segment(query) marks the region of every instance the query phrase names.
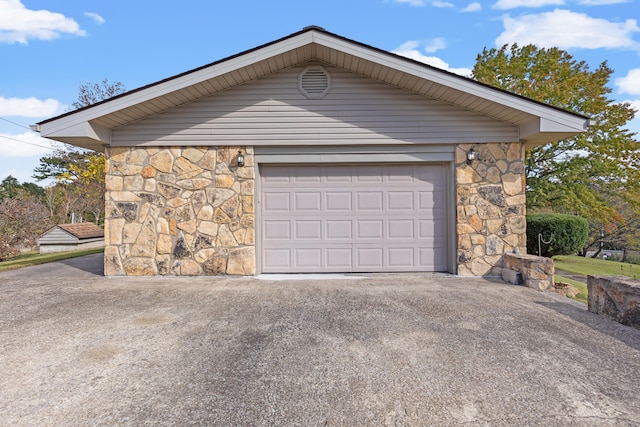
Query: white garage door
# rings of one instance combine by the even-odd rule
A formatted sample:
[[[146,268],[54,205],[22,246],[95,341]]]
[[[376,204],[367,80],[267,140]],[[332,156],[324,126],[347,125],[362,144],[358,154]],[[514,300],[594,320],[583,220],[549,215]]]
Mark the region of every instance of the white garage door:
[[[262,166],[261,171],[261,223],[262,271],[266,273],[299,272],[389,272],[412,271],[447,271],[447,215],[447,166],[443,164],[394,164],[390,165],[306,166]]]

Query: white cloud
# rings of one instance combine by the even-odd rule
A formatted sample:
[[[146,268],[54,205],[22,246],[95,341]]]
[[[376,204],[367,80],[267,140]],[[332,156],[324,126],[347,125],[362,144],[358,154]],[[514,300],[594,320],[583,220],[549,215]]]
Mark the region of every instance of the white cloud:
[[[32,132],[28,131],[22,134],[0,133],[0,158],[15,157],[22,157],[41,156],[51,152],[59,143],[39,136]]]
[[[640,68],[636,68],[628,71],[627,75],[624,77],[615,79],[615,83],[620,93],[626,93],[634,95],[640,95]]]
[[[412,6],[424,6],[424,0],[393,0],[396,1],[398,3],[404,3],[408,4]]]
[[[446,40],[443,38],[439,37],[433,39],[425,46],[424,50],[428,53],[433,53],[439,50],[446,48],[447,44],[446,45]]]
[[[609,5],[616,4],[625,3],[629,0],[579,0],[578,4],[591,6],[594,5]]]
[[[62,14],[53,12],[46,10],[34,10],[28,9],[22,4],[21,0],[0,0],[0,43],[16,43],[27,44],[29,39],[49,40],[57,38],[64,34],[71,34],[81,36],[86,34],[72,18],[67,18]]]
[[[432,1],[431,5],[435,7],[442,8],[451,8],[455,7],[455,5],[449,2],[443,1]]]
[[[26,98],[8,98],[0,97],[0,116],[26,117],[35,118],[50,117],[64,112],[65,106],[61,104],[56,100],[50,98],[45,100],[40,100],[34,97]]]
[[[499,9],[503,10],[517,8],[521,7],[532,8],[536,8],[545,6],[550,5],[563,5],[565,0],[498,0],[493,6],[494,9]]]
[[[465,76],[470,76],[472,71],[470,68],[451,68],[448,63],[438,57],[425,55],[418,50],[420,43],[417,41],[409,41],[404,43],[399,47],[391,52],[411,59],[451,72]]]
[[[508,15],[502,17],[505,29],[495,41],[498,46],[506,44],[517,43],[521,45],[534,44],[543,47],[557,47],[562,49],[575,48],[595,49],[602,48],[620,48],[637,49],[638,45],[632,38],[633,33],[640,31],[636,20],[628,19],[623,22],[613,22],[602,19],[589,17],[588,15],[560,9],[539,14],[526,14],[513,18]]]
[[[461,12],[476,12],[481,11],[482,7],[480,3],[478,2],[475,2],[471,3],[463,9],[462,8]]]
[[[96,24],[101,25],[105,23],[106,22],[104,18],[98,14],[93,12],[85,12],[84,15],[92,19],[93,19]]]

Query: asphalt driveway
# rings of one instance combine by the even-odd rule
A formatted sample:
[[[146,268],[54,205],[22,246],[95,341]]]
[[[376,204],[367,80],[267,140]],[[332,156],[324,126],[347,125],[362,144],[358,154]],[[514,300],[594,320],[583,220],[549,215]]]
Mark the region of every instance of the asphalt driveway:
[[[492,281],[423,275],[376,275],[361,279],[343,278],[332,280],[262,280],[247,278],[106,278],[99,276],[101,254],[0,274],[0,426],[97,425],[327,426],[514,425],[640,425],[640,331],[591,314],[578,304],[564,298]]]

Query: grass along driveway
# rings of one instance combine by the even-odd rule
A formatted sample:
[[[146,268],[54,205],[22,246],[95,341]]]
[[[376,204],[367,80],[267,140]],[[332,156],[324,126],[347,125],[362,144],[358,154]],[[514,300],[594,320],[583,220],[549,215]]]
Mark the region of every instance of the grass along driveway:
[[[44,254],[39,254],[39,252],[31,252],[19,255],[11,260],[0,262],[0,272],[42,264],[64,260],[81,256],[104,252],[104,247],[84,250],[63,252],[59,252]]]
[[[588,292],[586,280],[586,276],[591,275],[621,275],[636,279],[640,276],[640,266],[632,264],[618,262],[577,256],[557,256],[553,258],[556,271],[566,272],[575,274],[579,276],[584,276],[584,279],[580,280],[576,277],[567,277],[569,274],[555,274],[555,282],[568,284],[579,290],[579,293],[573,297],[575,300],[587,304]]]

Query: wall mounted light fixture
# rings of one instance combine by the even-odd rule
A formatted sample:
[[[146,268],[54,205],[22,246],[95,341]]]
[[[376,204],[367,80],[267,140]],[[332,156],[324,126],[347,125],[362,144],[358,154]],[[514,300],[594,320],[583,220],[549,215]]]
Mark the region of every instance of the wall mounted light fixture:
[[[467,152],[467,161],[470,162],[477,160],[477,152],[471,147]]]
[[[243,153],[243,149],[241,148],[240,148],[236,157],[237,165],[239,167],[244,167],[245,162],[245,158]]]

